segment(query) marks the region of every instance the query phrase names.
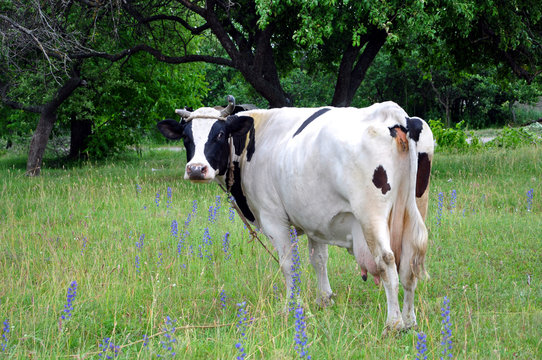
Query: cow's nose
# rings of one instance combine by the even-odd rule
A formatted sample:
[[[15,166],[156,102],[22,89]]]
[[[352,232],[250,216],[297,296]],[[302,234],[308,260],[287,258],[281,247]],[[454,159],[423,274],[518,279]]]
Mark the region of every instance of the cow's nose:
[[[208,167],[206,165],[198,163],[194,163],[196,164],[188,164],[186,168],[186,172],[190,179],[193,180],[201,180],[205,179],[205,177],[208,171]]]

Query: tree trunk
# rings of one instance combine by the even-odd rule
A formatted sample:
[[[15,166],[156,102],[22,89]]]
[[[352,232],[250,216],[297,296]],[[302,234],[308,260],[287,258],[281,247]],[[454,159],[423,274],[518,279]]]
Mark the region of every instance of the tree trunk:
[[[60,89],[58,89],[53,99],[43,106],[40,114],[40,118],[30,144],[29,153],[27,163],[27,176],[39,176],[41,170],[43,158],[48,140],[57,117],[57,110],[66,99],[80,86],[82,82],[77,69],[74,69],[71,76]]]
[[[36,129],[33,135],[30,145],[27,163],[27,176],[38,176],[40,173],[44,154],[48,140],[57,117],[56,114],[56,108],[52,111],[45,110],[40,114],[40,118]]]
[[[88,145],[88,139],[92,132],[92,121],[87,119],[81,120],[77,120],[75,115],[73,115],[70,122],[70,147],[69,158],[74,159],[82,157],[86,150]]]
[[[339,68],[335,90],[331,106],[344,107],[350,106],[356,93],[364,78],[371,64],[386,41],[387,37],[386,31],[381,29],[371,29],[362,40],[360,44],[365,44],[365,46],[354,46],[350,42],[343,54]]]

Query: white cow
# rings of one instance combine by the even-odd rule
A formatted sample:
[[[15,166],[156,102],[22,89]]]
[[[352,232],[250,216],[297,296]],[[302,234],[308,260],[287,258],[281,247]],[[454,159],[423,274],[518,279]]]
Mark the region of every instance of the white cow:
[[[424,261],[427,247],[427,231],[424,223],[431,163],[433,155],[433,136],[427,124],[419,118],[411,118],[394,102],[384,102],[365,108],[288,108],[243,111],[227,117],[232,107],[221,111],[211,108],[201,108],[192,112],[177,110],[183,121],[164,120],[157,125],[162,133],[171,140],[183,138],[187,151],[186,179],[199,182],[216,181],[227,187],[229,177],[231,191],[243,213],[270,239],[278,253],[289,296],[292,288],[292,256],[289,229],[293,226],[308,237],[310,260],[317,274],[319,295],[317,303],[324,305],[331,301],[332,292],[327,274],[328,244],[343,247],[353,254],[361,269],[363,279],[367,280],[367,272],[373,275],[376,283],[382,281],[387,299],[387,328],[399,330],[415,326],[414,293],[418,279],[425,275]],[[401,312],[398,300],[399,277],[404,289],[404,304]]]

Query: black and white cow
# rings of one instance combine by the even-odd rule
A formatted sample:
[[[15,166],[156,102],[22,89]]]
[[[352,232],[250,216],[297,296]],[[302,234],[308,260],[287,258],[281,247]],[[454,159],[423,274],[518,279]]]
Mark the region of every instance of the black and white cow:
[[[183,139],[187,152],[187,162],[184,178],[196,182],[209,182],[213,180],[226,186],[229,171],[233,171],[232,193],[245,216],[257,226],[270,239],[278,253],[288,292],[292,289],[292,257],[289,230],[292,225],[308,237],[310,260],[317,274],[319,295],[317,303],[325,305],[331,302],[332,292],[327,274],[328,244],[343,247],[353,254],[361,269],[363,280],[371,273],[377,284],[382,280],[387,299],[387,328],[403,329],[415,326],[414,293],[418,279],[426,274],[424,264],[427,245],[427,232],[424,222],[433,149],[433,137],[428,125],[420,118],[411,118],[394,102],[384,102],[365,108],[286,108],[244,111],[225,117],[225,113],[212,108],[201,108],[191,112],[177,109],[182,121],[164,120],[157,126],[168,139]],[[398,299],[399,277],[404,289],[404,305],[401,313]]]

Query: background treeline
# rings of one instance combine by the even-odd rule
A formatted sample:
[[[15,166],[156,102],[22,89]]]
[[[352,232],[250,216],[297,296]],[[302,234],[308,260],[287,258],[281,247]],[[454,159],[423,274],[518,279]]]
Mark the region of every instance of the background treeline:
[[[73,158],[100,158],[140,144],[148,136],[156,136],[155,120],[174,116],[174,108],[223,105],[227,94],[232,94],[242,103],[252,103],[264,108],[286,106],[366,106],[375,102],[393,100],[405,108],[408,113],[428,119],[439,119],[449,128],[460,122],[470,128],[499,127],[506,124],[519,125],[538,120],[542,115],[536,107],[522,107],[517,104],[535,104],[542,94],[542,10],[536,0],[510,2],[462,0],[431,2],[389,0],[383,1],[297,1],[241,0],[237,2],[169,0],[136,1],[48,0],[0,0],[0,143],[4,148],[16,145],[28,149],[27,174],[38,176],[47,146]]]

